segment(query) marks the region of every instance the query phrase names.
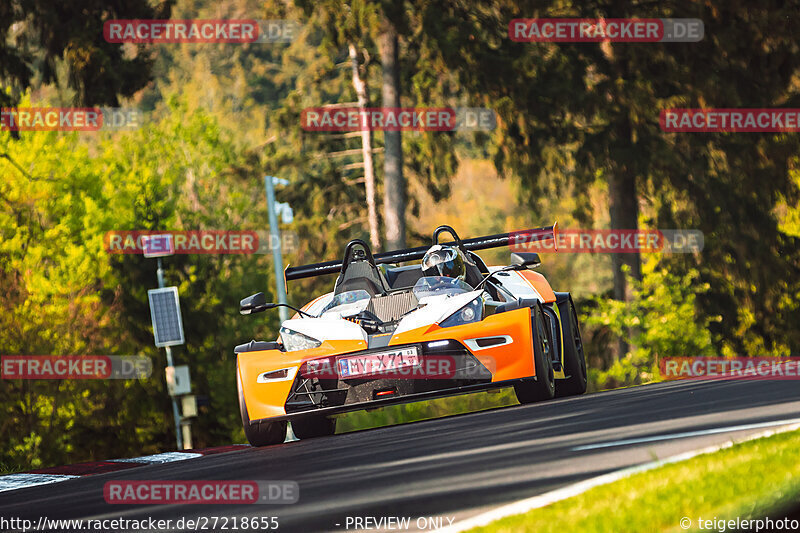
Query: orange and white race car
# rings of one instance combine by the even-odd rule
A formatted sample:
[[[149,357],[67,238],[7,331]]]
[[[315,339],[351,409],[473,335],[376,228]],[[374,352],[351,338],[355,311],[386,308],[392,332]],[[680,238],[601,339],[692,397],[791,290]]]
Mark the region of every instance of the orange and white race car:
[[[540,264],[537,253],[511,253],[510,266],[488,267],[474,251],[514,245],[516,239],[556,240],[556,224],[546,228],[461,240],[451,226],[441,226],[433,233],[433,246],[408,249],[372,255],[368,244],[358,239],[347,244],[342,260],[285,269],[286,281],[338,273],[333,291],[313,300],[282,323],[277,342],[252,341],[235,347],[239,403],[245,433],[251,445],[260,446],[284,442],[289,420],[295,435],[301,439],[333,434],[339,413],[469,392],[513,386],[521,404],[585,393],[587,372],[576,312],[569,292],[554,293],[544,276],[532,270]],[[241,314],[255,313],[287,304],[268,303],[262,292],[241,300]],[[450,233],[454,241],[439,244],[440,234]]]

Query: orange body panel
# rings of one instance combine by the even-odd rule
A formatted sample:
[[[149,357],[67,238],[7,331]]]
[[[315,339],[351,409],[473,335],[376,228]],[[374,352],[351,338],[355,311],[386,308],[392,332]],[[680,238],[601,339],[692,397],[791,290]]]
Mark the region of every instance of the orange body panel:
[[[256,383],[257,376],[264,372],[292,367],[298,367],[307,360],[337,354],[363,350],[367,348],[367,343],[363,341],[324,341],[320,347],[314,349],[294,352],[282,352],[278,350],[272,350],[245,352],[239,354],[237,363],[242,381],[242,388],[250,419],[253,420],[284,415],[285,411],[284,406],[292,385],[292,380],[268,383]]]
[[[480,322],[447,328],[441,328],[435,324],[394,335],[389,345],[396,345],[450,339],[461,341],[484,337],[507,335],[514,339],[511,344],[487,348],[477,351],[469,350],[493,373],[492,382],[534,376],[535,370],[533,362],[532,341],[530,327],[530,308],[524,308],[489,316]]]
[[[447,328],[440,328],[436,323],[394,335],[390,342],[390,346],[450,339],[459,341],[466,346],[465,341],[478,338],[507,335],[514,340],[509,344],[477,350],[470,350],[492,374],[492,382],[535,376],[535,372],[530,324],[530,308],[522,308],[504,313],[489,316],[480,322]],[[251,421],[285,415],[284,405],[292,387],[293,380],[257,384],[256,379],[260,373],[292,367],[299,368],[303,361],[333,355],[343,354],[368,349],[365,341],[340,341],[324,341],[321,346],[315,349],[293,352],[283,352],[276,350],[245,352],[238,354],[238,366],[242,382],[242,388]]]
[[[524,271],[519,271],[520,275],[527,280],[542,297],[545,303],[554,302],[556,301],[556,297],[549,283],[542,274],[529,270],[522,270]]]

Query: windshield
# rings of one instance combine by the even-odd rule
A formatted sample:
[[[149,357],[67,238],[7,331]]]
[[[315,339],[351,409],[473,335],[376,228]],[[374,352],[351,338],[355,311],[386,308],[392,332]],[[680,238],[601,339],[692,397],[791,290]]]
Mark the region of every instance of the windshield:
[[[472,287],[460,279],[440,276],[427,276],[419,279],[414,286],[412,290],[415,296],[419,299],[430,296],[453,295],[465,293],[474,290]]]
[[[322,309],[319,316],[327,314],[335,313],[343,317],[354,316],[366,309],[369,303],[370,295],[366,290],[360,289],[359,290],[347,291],[334,296],[332,300]]]

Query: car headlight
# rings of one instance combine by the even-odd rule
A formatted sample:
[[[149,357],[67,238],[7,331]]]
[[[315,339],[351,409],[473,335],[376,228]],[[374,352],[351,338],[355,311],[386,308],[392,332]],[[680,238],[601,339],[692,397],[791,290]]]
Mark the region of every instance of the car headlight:
[[[440,327],[444,328],[467,324],[479,321],[482,319],[484,308],[484,303],[482,297],[478,295],[478,297],[439,323]]]
[[[303,334],[281,326],[280,332],[280,336],[283,342],[284,347],[286,351],[291,351],[304,350],[316,348],[321,345],[321,341],[315,339]]]

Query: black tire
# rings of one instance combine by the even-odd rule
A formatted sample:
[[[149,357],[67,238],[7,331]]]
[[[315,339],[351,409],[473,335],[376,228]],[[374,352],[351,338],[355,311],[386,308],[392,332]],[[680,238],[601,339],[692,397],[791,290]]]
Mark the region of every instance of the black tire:
[[[291,421],[292,430],[297,438],[301,440],[326,436],[334,434],[336,427],[336,418],[328,418],[321,416],[310,416]]]
[[[242,384],[240,374],[237,367],[237,387],[240,411],[242,421],[245,434],[249,443],[253,446],[258,447],[283,443],[286,439],[287,427],[287,421],[269,423],[265,422],[251,426],[249,416],[242,389]]]
[[[552,399],[555,393],[555,384],[554,371],[550,351],[553,347],[552,340],[544,321],[544,317],[539,302],[531,308],[533,332],[533,350],[536,379],[524,379],[513,386],[518,400],[522,405]]]
[[[571,297],[559,305],[559,311],[561,315],[562,331],[564,342],[564,374],[570,377],[564,380],[558,380],[556,387],[556,397],[564,397],[578,395],[585,393],[587,386],[587,372],[585,358],[575,307]]]

